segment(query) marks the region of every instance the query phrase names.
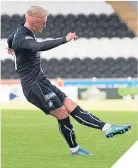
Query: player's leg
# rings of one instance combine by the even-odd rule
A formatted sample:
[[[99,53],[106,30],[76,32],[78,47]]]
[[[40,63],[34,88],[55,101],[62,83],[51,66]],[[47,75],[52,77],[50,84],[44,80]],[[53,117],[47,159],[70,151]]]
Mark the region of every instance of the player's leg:
[[[63,104],[54,92],[48,87],[44,81],[40,81],[36,83],[27,88],[23,88],[24,93],[28,101],[42,110],[45,114],[49,114],[57,119],[60,132],[68,144],[71,152],[72,154],[85,155],[89,155],[90,153],[86,151],[79,147],[79,145],[77,144],[74,130],[72,124],[71,124],[68,112]]]
[[[110,124],[102,121],[98,118],[92,114],[84,110],[73,101],[70,98],[66,97],[64,101],[64,104],[67,110],[73,118],[79,122],[79,123],[87,126],[90,127],[94,128],[99,129],[105,132],[106,137],[110,138],[111,137],[112,137],[117,134],[121,134],[129,130],[131,126],[129,125],[125,125],[119,126]]]
[[[72,125],[70,121],[70,119],[67,111],[64,106],[61,106],[61,107],[54,110],[51,110],[49,113],[57,119],[60,133],[61,133],[68,144],[70,148],[76,148],[78,145],[76,141],[75,133]]]
[[[59,89],[53,85],[49,82],[50,86],[58,96],[62,103],[63,101],[64,105],[69,113],[80,123],[85,125],[91,127],[99,129],[103,130],[102,129],[105,124],[104,122],[103,122],[95,116],[90,113],[87,112],[82,109],[74,102],[69,98]]]
[[[70,149],[71,154],[74,155],[92,155],[92,154],[83,149],[77,144],[76,139],[75,133],[72,125],[70,121],[69,115],[67,110],[66,110],[65,106],[63,106],[59,108],[51,111],[48,113],[53,116],[58,120],[59,130],[62,135],[68,144]]]
[[[105,135],[109,138],[117,134],[121,134],[129,130],[131,126],[130,125],[126,125],[122,126],[112,125],[108,123],[102,121],[98,118],[92,114],[84,110],[73,101],[66,96],[62,91],[50,83],[48,80],[49,86],[58,96],[58,97],[64,105],[69,113],[70,113],[70,115],[80,123],[87,126],[98,129],[104,131]]]
[[[102,130],[104,126],[106,123],[102,121],[94,115],[93,114],[88,112],[84,110],[73,101],[70,98],[66,97],[64,101],[64,104],[67,110],[73,118],[79,122],[79,123],[87,126],[90,127]]]

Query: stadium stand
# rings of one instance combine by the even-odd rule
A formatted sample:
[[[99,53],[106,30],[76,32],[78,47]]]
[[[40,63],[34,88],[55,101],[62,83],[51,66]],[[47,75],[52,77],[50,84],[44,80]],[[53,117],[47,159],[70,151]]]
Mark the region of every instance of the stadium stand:
[[[44,31],[40,34],[38,34],[35,36],[40,38],[55,37],[53,38],[65,36],[69,31],[76,32],[80,38],[83,37],[88,38],[95,37],[99,38],[104,37],[112,38],[113,37],[120,37],[118,38],[128,37],[132,38],[136,35],[131,31],[128,28],[125,23],[121,21],[118,15],[114,14],[108,15],[104,14],[96,15],[95,14],[85,15],[84,14],[76,15],[71,14],[66,16],[59,14],[60,15],[52,16],[54,15],[49,15],[47,25],[46,31]],[[19,23],[24,22],[24,16],[17,15],[17,14],[10,16],[6,15],[2,15],[2,38],[6,38],[11,32],[13,32]]]
[[[60,59],[52,58],[50,60],[44,59],[42,59],[42,67],[44,71],[48,76],[50,78],[55,78],[59,77],[66,78],[90,78],[94,77],[101,78],[119,78],[123,77],[125,78],[130,76],[131,77],[136,77],[137,73],[137,59],[133,57],[126,59],[122,57],[115,59],[111,57],[105,58],[107,59],[98,58],[92,59],[89,57],[82,59],[76,57],[76,58],[71,59],[65,58]],[[13,60],[9,59],[4,59],[6,60],[2,60],[1,64],[2,69],[1,70],[2,75],[2,79],[18,79],[18,77],[14,69],[14,64]]]
[[[44,52],[41,53],[42,59],[42,67],[47,74],[49,78],[55,78],[59,77],[66,78],[90,78],[94,77],[101,78],[117,78],[136,77],[138,64],[136,47],[137,45],[137,38],[134,32],[129,28],[125,22],[121,20],[118,14],[114,12],[114,11],[110,4],[103,2],[99,4],[95,2],[91,7],[88,3],[87,10],[83,8],[84,4],[80,4],[79,8],[75,3],[73,8],[67,9],[64,4],[57,4],[57,8],[56,13],[51,4],[48,7],[51,12],[48,18],[47,28],[40,34],[35,35],[40,41],[44,39],[60,37],[64,36],[70,31],[74,32],[74,31],[78,34],[79,38],[75,43],[71,42],[55,49]],[[14,13],[8,13],[2,12],[1,22],[2,24],[1,30],[2,42],[6,46],[6,39],[9,34],[14,31],[18,24],[24,21],[23,12],[21,8],[20,12]],[[2,60],[1,66],[2,68],[2,79],[19,79],[14,69],[14,59],[7,55],[3,49],[4,47],[0,47],[3,54],[1,58]],[[63,9],[61,14],[61,8]]]

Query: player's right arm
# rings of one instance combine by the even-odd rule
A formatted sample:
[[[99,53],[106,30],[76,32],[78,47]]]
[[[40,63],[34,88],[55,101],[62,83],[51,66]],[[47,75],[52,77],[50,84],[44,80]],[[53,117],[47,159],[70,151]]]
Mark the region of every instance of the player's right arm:
[[[52,49],[69,41],[78,37],[76,35],[75,33],[70,33],[64,38],[52,40],[49,40],[41,42],[37,42],[36,40],[31,37],[30,38],[20,37],[18,40],[18,47],[20,48],[32,50],[37,51],[44,51]]]
[[[12,49],[12,43],[15,32],[13,32],[13,33],[9,35],[7,39],[8,47],[8,48]]]
[[[7,40],[8,48],[7,47],[8,54],[13,54],[12,43],[14,37],[15,31],[13,33],[8,36]]]

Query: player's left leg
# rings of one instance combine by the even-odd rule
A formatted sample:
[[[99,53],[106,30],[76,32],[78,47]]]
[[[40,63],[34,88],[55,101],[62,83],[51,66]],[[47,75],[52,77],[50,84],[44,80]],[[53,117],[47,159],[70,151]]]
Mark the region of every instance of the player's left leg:
[[[102,121],[98,118],[92,114],[82,109],[73,101],[69,98],[59,89],[53,85],[49,82],[49,84],[51,88],[57,95],[61,101],[62,102],[63,102],[67,110],[73,118],[81,124],[85,125],[89,127],[95,128],[103,131],[108,138],[112,137],[117,134],[121,134],[129,130],[131,126],[129,125],[125,125],[119,126],[110,124]]]
[[[66,97],[64,101],[64,106],[65,106],[67,110],[73,118],[81,124],[85,125],[89,127],[95,128],[101,130],[105,133],[106,137],[108,138],[112,137],[117,134],[121,134],[129,130],[131,126],[129,125],[120,125],[122,126],[117,125],[113,125],[102,121],[94,115],[84,110],[73,101],[70,98]]]
[[[71,155],[93,155],[93,153],[91,153],[85,150],[81,147],[80,147],[76,141],[76,137],[74,129],[72,124],[71,123],[70,119],[69,114],[64,105],[62,106],[61,107],[56,109],[49,112],[49,114],[55,117],[58,121],[59,130],[62,135],[66,141],[69,146]]]

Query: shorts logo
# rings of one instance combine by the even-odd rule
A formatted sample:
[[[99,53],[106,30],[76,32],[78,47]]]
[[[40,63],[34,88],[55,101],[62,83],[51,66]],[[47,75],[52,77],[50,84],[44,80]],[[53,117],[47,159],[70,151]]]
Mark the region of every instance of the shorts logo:
[[[53,106],[53,102],[51,101],[49,101],[48,104],[49,107],[52,107]]]
[[[45,100],[49,100],[56,96],[57,95],[53,92],[50,93],[44,96]]]

